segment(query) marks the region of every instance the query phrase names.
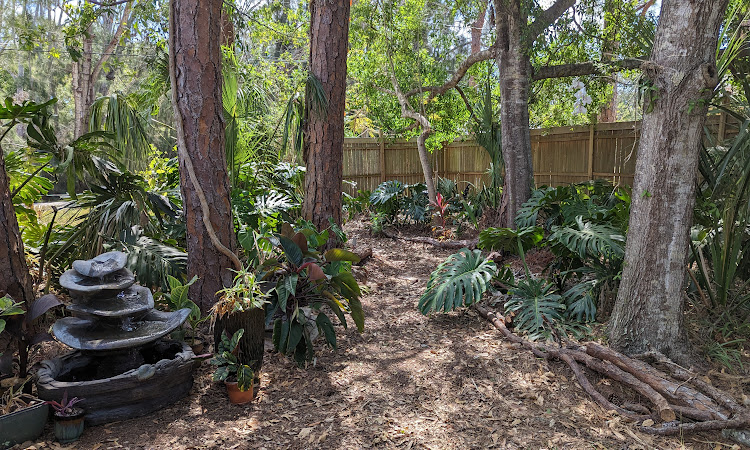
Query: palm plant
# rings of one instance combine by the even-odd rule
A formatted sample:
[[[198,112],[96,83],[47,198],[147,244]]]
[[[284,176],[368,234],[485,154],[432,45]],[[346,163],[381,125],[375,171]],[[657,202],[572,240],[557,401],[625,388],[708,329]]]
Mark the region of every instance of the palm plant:
[[[119,93],[115,93],[108,96],[104,96],[95,100],[91,108],[89,126],[90,132],[103,131],[109,133],[109,143],[118,149],[127,167],[131,170],[142,170],[150,152],[150,141],[148,133],[148,122],[137,109],[134,98]]]

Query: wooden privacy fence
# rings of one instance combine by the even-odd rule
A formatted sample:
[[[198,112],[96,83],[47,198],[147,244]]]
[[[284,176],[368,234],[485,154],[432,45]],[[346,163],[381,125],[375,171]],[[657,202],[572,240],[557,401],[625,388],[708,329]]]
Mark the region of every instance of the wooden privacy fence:
[[[606,179],[619,184],[632,184],[634,177],[636,153],[640,131],[640,122],[595,123],[594,125],[531,130],[531,139],[535,184],[555,186],[595,179]],[[397,180],[407,183],[416,183],[424,180],[415,140],[383,140],[376,138],[345,138],[343,179],[355,182],[356,188],[346,184],[343,189],[352,195],[357,190],[374,190],[382,181]],[[478,187],[490,181],[487,172],[490,165],[489,154],[473,140],[448,142],[430,155],[430,162],[434,177],[450,178],[459,183],[460,190],[468,183]],[[706,126],[720,141],[737,133],[738,123],[728,120],[726,115],[713,115],[708,118]]]

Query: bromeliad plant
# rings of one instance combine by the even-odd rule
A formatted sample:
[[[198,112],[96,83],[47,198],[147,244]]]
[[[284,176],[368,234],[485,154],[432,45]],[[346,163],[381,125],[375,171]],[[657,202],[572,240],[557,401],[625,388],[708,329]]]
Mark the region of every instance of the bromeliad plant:
[[[75,407],[76,404],[86,399],[75,397],[68,399],[68,394],[66,389],[60,402],[54,401],[46,401],[45,403],[50,405],[53,409],[55,411],[55,415],[59,417],[70,417],[79,414],[82,408]]]
[[[334,326],[326,311],[332,312],[343,326],[347,327],[345,314],[350,314],[360,332],[364,330],[364,315],[360,299],[361,294],[358,284],[350,272],[351,264],[359,261],[359,257],[354,253],[338,248],[331,249],[322,254],[315,249],[320,244],[318,234],[306,228],[296,233],[291,226],[284,224],[281,232],[270,239],[277,251],[277,256],[267,260],[259,268],[261,279],[274,283],[267,308],[267,323],[274,322],[273,341],[276,350],[293,357],[299,365],[312,361],[314,357],[313,341],[318,333],[324,336],[326,344],[336,350],[336,336]]]

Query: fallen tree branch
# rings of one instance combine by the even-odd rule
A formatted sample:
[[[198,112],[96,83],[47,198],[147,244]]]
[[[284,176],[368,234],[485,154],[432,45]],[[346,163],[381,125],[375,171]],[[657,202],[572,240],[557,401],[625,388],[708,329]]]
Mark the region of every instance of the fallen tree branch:
[[[504,317],[480,305],[474,305],[477,311],[503,334],[505,338],[531,351],[535,356],[546,359],[559,359],[570,367],[583,390],[598,404],[607,410],[613,410],[630,420],[639,422],[651,418],[664,420],[662,426],[638,426],[639,431],[657,435],[676,435],[689,432],[742,428],[750,428],[750,410],[742,407],[727,394],[702,380],[695,374],[679,366],[660,353],[652,352],[642,356],[665,366],[674,378],[682,382],[678,383],[646,362],[628,357],[596,343],[587,343],[582,347],[550,347],[529,341],[515,334],[506,327]],[[624,403],[620,406],[614,404],[593,386],[580,368],[579,363],[600,374],[624,384],[650,400],[658,414],[644,414],[650,410],[641,405]],[[691,419],[697,422],[681,423],[674,418]]]
[[[384,228],[382,232],[385,236],[394,239],[403,240],[411,242],[423,243],[433,245],[440,248],[449,249],[456,249],[467,248],[471,249],[475,248],[478,242],[478,239],[466,240],[451,240],[443,241],[432,238],[419,236],[415,237],[402,236],[396,233],[394,233]]]

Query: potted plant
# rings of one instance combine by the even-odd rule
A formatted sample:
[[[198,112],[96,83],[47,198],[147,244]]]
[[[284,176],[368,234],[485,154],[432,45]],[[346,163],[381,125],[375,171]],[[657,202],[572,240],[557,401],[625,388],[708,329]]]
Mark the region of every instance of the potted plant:
[[[253,397],[253,385],[254,373],[249,365],[243,364],[239,361],[236,354],[239,342],[244,333],[244,329],[239,329],[233,335],[230,340],[227,333],[223,334],[215,356],[210,361],[211,364],[217,367],[213,375],[213,381],[224,381],[231,404],[243,404],[251,401]]]
[[[359,298],[361,294],[358,284],[350,272],[351,264],[359,261],[359,257],[354,253],[338,248],[332,248],[321,254],[314,246],[323,246],[328,240],[328,230],[321,233],[308,227],[296,232],[286,224],[282,228],[282,232],[271,240],[277,251],[277,257],[268,259],[259,268],[261,278],[272,282],[274,286],[270,293],[267,315],[269,321],[273,321],[273,346],[280,352],[293,357],[300,366],[314,359],[313,342],[318,335],[322,335],[329,346],[336,350],[336,336],[333,324],[326,312],[335,314],[342,326],[347,327],[346,314],[351,316],[358,330],[362,333],[364,326],[364,314]]]
[[[28,394],[23,393],[23,386],[30,378],[26,378],[19,386],[10,386],[5,390],[0,398],[0,448],[7,448],[20,443],[38,438],[42,433],[47,420],[49,407],[46,403]]]
[[[217,346],[222,341],[224,332],[231,337],[241,329],[245,330],[241,335],[234,353],[240,363],[250,365],[256,375],[259,375],[263,360],[265,333],[265,313],[264,306],[267,302],[268,295],[264,292],[260,281],[251,269],[243,269],[236,272],[233,285],[218,292],[220,299],[212,308],[211,314],[214,319],[214,341]]]
[[[68,394],[66,389],[60,402],[52,401],[45,402],[54,408],[54,430],[56,439],[61,443],[65,444],[76,441],[82,435],[84,428],[85,411],[82,408],[74,406],[79,402],[85,400],[75,397],[68,399]]]
[[[190,330],[189,336],[182,336],[190,345],[195,354],[199,354],[204,351],[205,344],[205,340],[198,335],[198,326],[211,317],[209,316],[203,316],[199,307],[192,300],[188,299],[188,295],[189,287],[199,278],[195,275],[189,282],[182,284],[177,278],[167,275],[167,280],[170,287],[170,292],[161,294],[166,300],[170,310],[175,311],[180,309],[187,308],[191,310],[186,322]]]

